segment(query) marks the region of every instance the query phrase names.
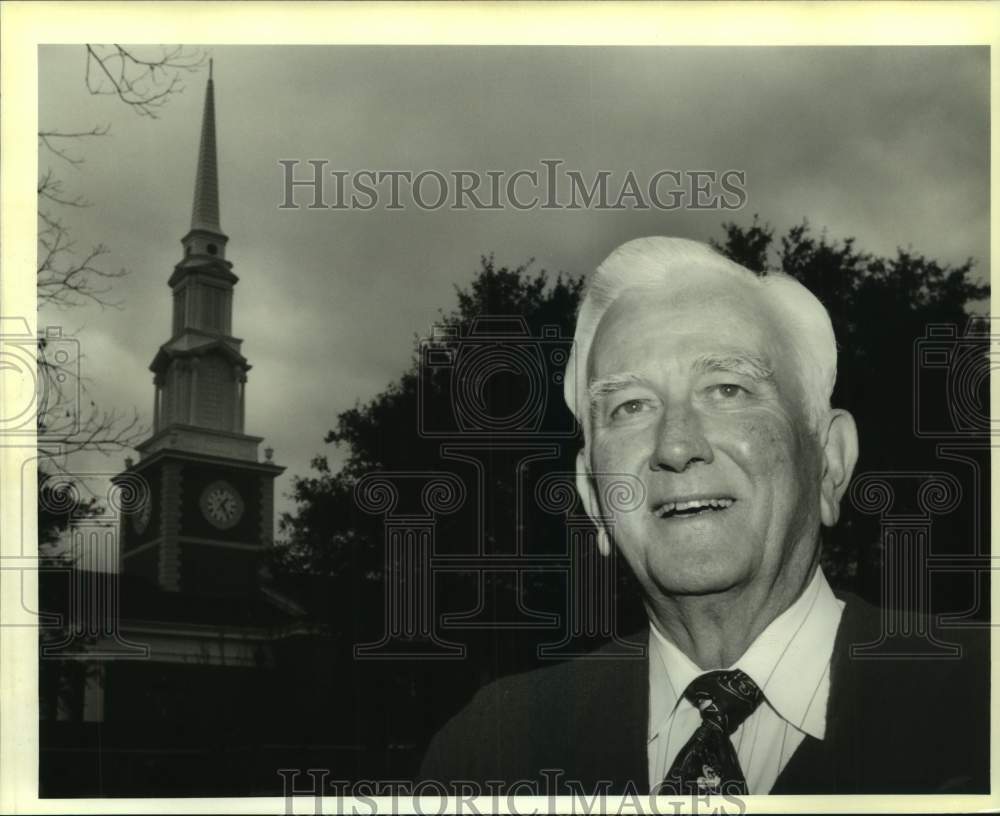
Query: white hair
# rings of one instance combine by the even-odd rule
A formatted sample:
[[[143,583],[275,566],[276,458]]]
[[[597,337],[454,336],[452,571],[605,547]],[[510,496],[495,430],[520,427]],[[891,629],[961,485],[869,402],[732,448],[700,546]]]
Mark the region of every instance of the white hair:
[[[762,277],[725,257],[706,244],[680,238],[646,237],[630,241],[616,248],[596,270],[587,284],[577,318],[573,347],[567,365],[564,381],[564,395],[568,405],[584,429],[586,440],[590,435],[590,407],[587,372],[591,347],[598,325],[607,309],[627,290],[638,288],[681,289],[696,283],[731,282],[757,289],[772,304],[786,331],[798,364],[799,381],[803,391],[804,406],[811,429],[815,431],[828,411],[836,376],[837,352],[831,321],[825,307],[808,289],[792,277],[783,273],[770,273]]]

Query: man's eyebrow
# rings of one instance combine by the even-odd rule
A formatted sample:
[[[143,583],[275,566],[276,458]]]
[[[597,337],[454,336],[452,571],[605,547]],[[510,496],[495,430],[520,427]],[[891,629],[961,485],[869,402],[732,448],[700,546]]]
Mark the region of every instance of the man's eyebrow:
[[[693,361],[692,367],[695,371],[704,373],[716,371],[728,372],[741,375],[757,381],[768,381],[773,379],[774,371],[767,358],[757,354],[738,352],[721,354],[713,353],[700,356]],[[636,372],[627,371],[593,379],[588,386],[588,394],[591,405],[598,403],[602,397],[648,381],[644,376]]]
[[[633,372],[623,372],[593,379],[588,386],[588,393],[591,404],[598,402],[602,397],[646,381],[640,374]]]
[[[694,370],[704,373],[719,371],[742,375],[754,380],[761,381],[773,380],[774,370],[768,359],[762,356],[750,353],[728,353],[726,354],[707,354],[696,359],[693,364]]]

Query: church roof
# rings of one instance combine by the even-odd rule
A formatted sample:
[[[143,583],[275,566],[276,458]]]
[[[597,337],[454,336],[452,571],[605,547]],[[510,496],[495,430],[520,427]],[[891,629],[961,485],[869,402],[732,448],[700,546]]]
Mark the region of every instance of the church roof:
[[[219,196],[215,122],[214,87],[211,63],[206,92],[196,177],[191,229],[195,230],[199,229],[221,234],[219,211]]]

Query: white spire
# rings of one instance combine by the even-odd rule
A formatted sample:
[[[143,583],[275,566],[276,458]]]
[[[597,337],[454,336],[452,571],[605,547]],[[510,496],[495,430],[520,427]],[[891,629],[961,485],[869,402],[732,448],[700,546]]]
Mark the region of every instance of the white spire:
[[[218,233],[222,233],[219,218],[218,170],[217,166],[215,125],[213,67],[211,58],[209,64],[209,76],[205,99],[200,146],[197,166],[191,228],[205,230]]]

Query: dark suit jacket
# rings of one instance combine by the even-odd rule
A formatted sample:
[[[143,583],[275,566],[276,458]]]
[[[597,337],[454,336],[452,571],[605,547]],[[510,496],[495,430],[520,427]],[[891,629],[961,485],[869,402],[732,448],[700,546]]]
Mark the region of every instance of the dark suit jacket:
[[[854,596],[841,595],[847,602],[834,645],[826,736],[822,741],[806,736],[769,793],[776,794],[989,793],[989,663],[987,630],[948,630],[938,638],[963,646],[959,659],[852,659],[849,646],[876,641],[880,630],[879,611]],[[587,659],[578,659],[499,680],[482,689],[432,740],[424,759],[420,777],[446,783],[463,779],[471,782],[537,780],[539,794],[649,791],[647,759],[648,659],[618,657],[607,646]],[[646,644],[646,630],[629,639]]]

